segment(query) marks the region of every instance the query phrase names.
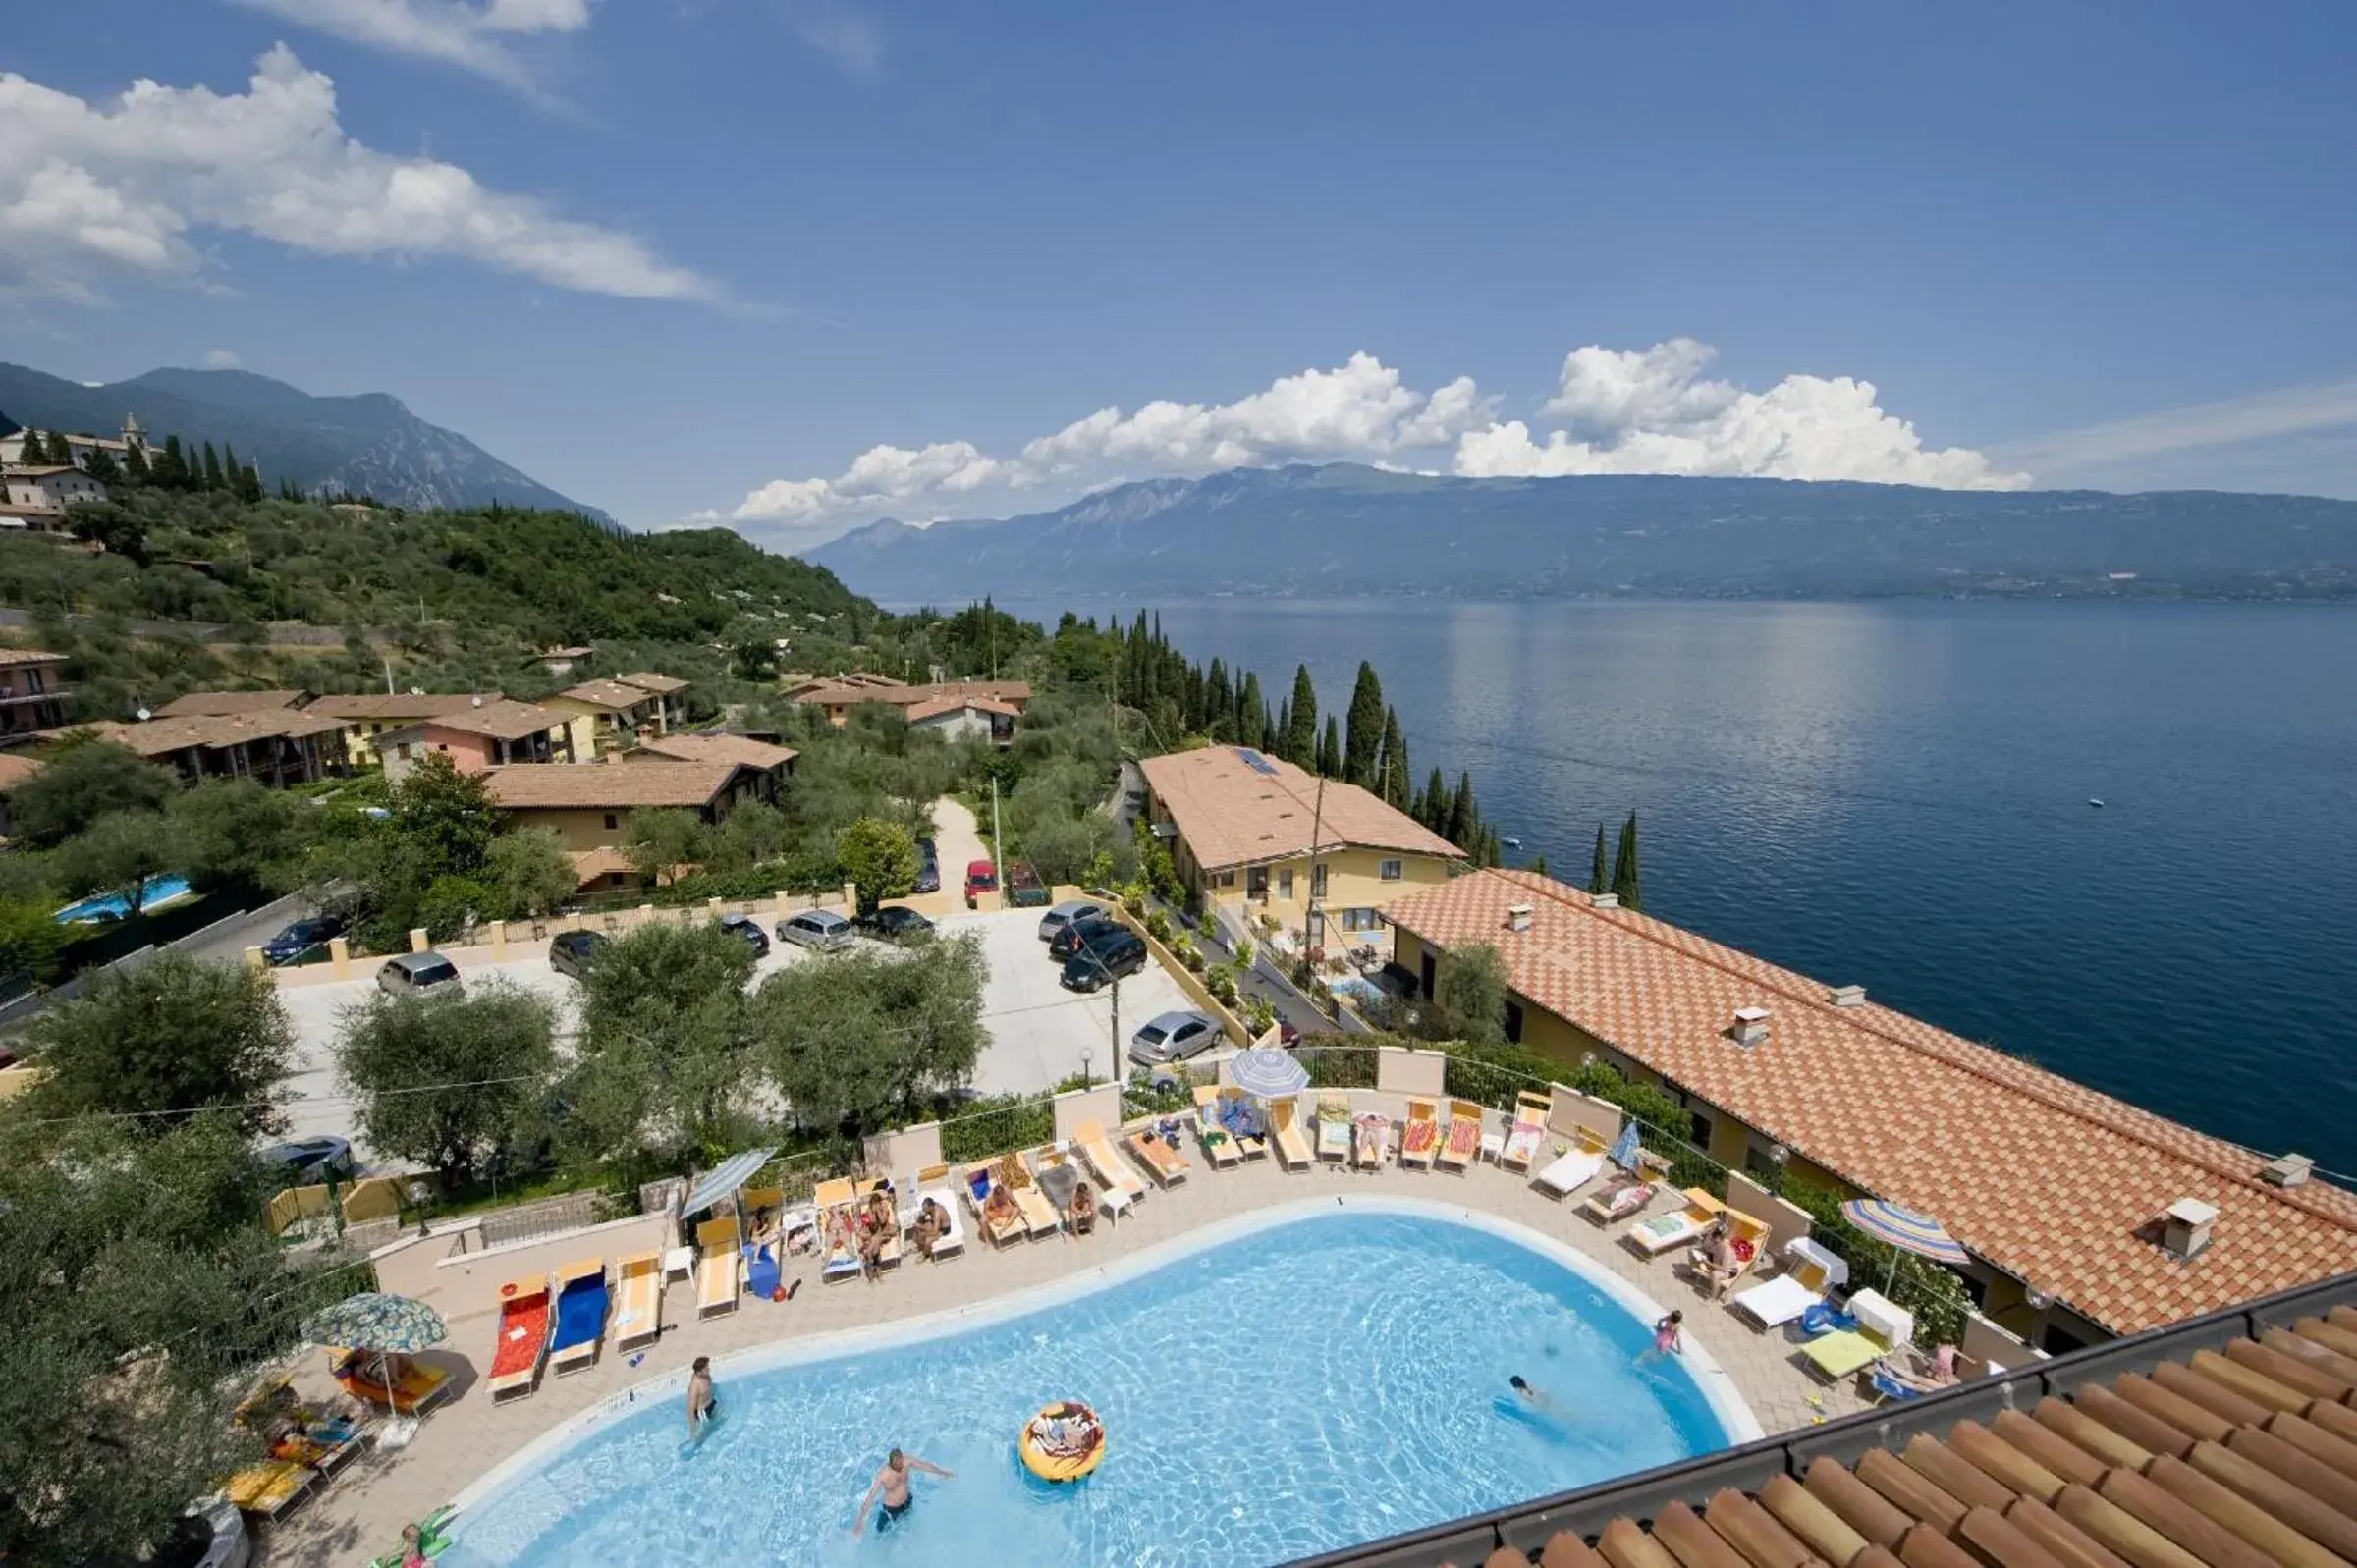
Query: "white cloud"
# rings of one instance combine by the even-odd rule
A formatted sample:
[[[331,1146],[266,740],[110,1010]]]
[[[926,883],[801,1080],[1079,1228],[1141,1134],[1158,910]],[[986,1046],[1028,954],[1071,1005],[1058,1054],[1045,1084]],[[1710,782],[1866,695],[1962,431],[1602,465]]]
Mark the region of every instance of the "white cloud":
[[[1441,462],[1464,476],[1653,473],[1861,480],[1950,488],[2019,488],[2030,481],[1969,449],[1927,450],[1911,425],[1880,408],[1873,385],[1847,377],[1789,376],[1763,394],[1702,376],[1714,351],[1679,338],[1639,351],[1581,347],[1566,357],[1558,387],[1542,407],[1543,438],[1521,419],[1499,421],[1499,401],[1462,376],[1426,395],[1405,385],[1398,371],[1362,351],[1335,369],[1307,369],[1228,405],[1152,401],[1129,414],[1109,406],[1023,445],[1013,459],[992,458],[967,441],[870,449],[839,477],[774,480],[751,492],[731,515],[738,522],[772,524],[807,543],[860,517],[906,510],[922,519],[1045,490],[1066,492],[1153,473],[1192,474],[1295,461],[1356,460],[1401,471],[1428,471]]]
[[[92,102],[0,72],[0,283],[88,299],[92,266],[159,278],[190,278],[202,272],[207,260],[189,236],[193,230],[237,231],[323,256],[456,257],[570,290],[632,297],[718,300],[717,286],[622,232],[558,216],[537,199],[487,189],[461,167],[429,158],[389,156],[351,138],[340,126],[334,84],[280,44],[261,57],[244,95],[138,81],[112,102]]]
[[[505,40],[533,34],[577,32],[589,26],[588,0],[491,0],[480,6],[458,0],[239,0],[244,5],[343,39],[375,48],[455,65],[518,88],[532,91],[529,71]]]
[[[234,369],[241,368],[243,364],[241,357],[234,351],[226,349],[216,348],[207,351],[203,358],[203,363],[206,368],[217,369]]]
[[[2330,383],[2277,389],[2057,433],[1999,449],[2009,459],[2046,469],[2068,471],[2133,460],[2357,425],[2357,377]]]

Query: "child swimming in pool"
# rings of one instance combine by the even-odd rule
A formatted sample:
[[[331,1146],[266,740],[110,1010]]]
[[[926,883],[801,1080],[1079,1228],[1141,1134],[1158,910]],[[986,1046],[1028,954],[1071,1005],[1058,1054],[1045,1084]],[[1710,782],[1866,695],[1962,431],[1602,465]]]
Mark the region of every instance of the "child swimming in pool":
[[[1636,1363],[1640,1366],[1656,1358],[1682,1353],[1682,1311],[1672,1310],[1655,1324],[1653,1341],[1649,1348],[1638,1356]]]
[[[1562,1408],[1552,1395],[1534,1386],[1518,1374],[1509,1378],[1509,1386],[1520,1400],[1534,1408],[1552,1414],[1562,1414]]]

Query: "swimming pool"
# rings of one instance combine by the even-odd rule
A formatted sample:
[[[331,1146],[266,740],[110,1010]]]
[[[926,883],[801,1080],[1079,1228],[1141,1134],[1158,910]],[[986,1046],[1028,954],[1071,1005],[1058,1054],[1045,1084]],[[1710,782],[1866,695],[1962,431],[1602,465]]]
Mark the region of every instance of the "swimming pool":
[[[1637,1367],[1654,1309],[1624,1284],[1563,1247],[1500,1220],[1411,1199],[1358,1197],[1287,1205],[1138,1256],[1107,1271],[953,1321],[925,1321],[747,1354],[715,1366],[724,1419],[696,1451],[683,1451],[682,1376],[656,1380],[551,1435],[470,1489],[444,1568],[598,1562],[661,1565],[730,1562],[847,1564],[1144,1563],[1166,1568],[1280,1562],[1639,1470],[1758,1435],[1758,1426],[1706,1358]],[[1015,1429],[1046,1400],[1070,1395],[1094,1404],[1109,1432],[1104,1466],[1081,1486],[1052,1488],[1025,1476],[1012,1450]],[[851,1541],[853,1512],[886,1449],[896,1444],[958,1473],[952,1482],[918,1478],[914,1510],[885,1535]],[[1562,1418],[1531,1420],[1500,1399],[1517,1372],[1562,1402]]]
[[[123,893],[116,893],[82,900],[56,911],[54,918],[58,923],[85,923],[107,918],[128,919],[131,912],[130,901]],[[144,912],[185,895],[190,892],[190,884],[184,875],[159,875],[148,879],[143,886],[141,907]]]

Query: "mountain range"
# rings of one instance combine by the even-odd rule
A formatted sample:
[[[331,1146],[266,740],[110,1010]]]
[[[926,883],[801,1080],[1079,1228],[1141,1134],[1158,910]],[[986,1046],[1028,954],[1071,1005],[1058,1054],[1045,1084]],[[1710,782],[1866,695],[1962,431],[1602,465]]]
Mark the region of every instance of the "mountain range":
[[[14,364],[0,363],[0,429],[24,426],[112,436],[130,412],[157,446],[168,436],[234,447],[241,461],[253,463],[272,491],[286,478],[309,493],[339,492],[413,509],[506,506],[578,512],[610,523],[605,514],[548,488],[456,433],[419,419],[397,399],[381,393],[320,398],[271,378],[242,370],[160,368],[123,382],[91,387]]]
[[[989,521],[874,522],[804,554],[858,592],[893,605],[966,603],[987,593],[1019,598],[1441,596],[1469,598],[1672,597],[1841,597],[1959,595],[2357,599],[2357,501],[2213,492],[1949,491],[1859,483],[1657,476],[1464,479],[1335,465],[1233,470],[1199,479],[1164,479],[1121,485],[1052,512]]]

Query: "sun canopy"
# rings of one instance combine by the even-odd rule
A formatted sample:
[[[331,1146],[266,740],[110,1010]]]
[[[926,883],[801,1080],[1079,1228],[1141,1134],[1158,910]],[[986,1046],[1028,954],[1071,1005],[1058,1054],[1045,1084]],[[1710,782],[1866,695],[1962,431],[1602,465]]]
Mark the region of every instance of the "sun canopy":
[[[370,1292],[355,1295],[310,1317],[301,1325],[304,1338],[315,1345],[403,1354],[413,1353],[441,1342],[448,1333],[443,1319],[433,1308],[413,1299],[396,1295]]]
[[[1951,1265],[1969,1264],[1971,1255],[1947,1233],[1938,1220],[1927,1215],[1882,1199],[1856,1199],[1845,1202],[1840,1208],[1845,1218],[1868,1236],[1904,1251]]]
[[[730,1156],[695,1185],[681,1210],[682,1216],[691,1216],[708,1209],[740,1188],[773,1158],[776,1152],[775,1148],[760,1148]]]
[[[1236,1054],[1229,1063],[1229,1075],[1233,1084],[1246,1093],[1260,1098],[1279,1098],[1297,1094],[1308,1085],[1309,1073],[1294,1056],[1281,1048],[1264,1046],[1250,1048]]]

